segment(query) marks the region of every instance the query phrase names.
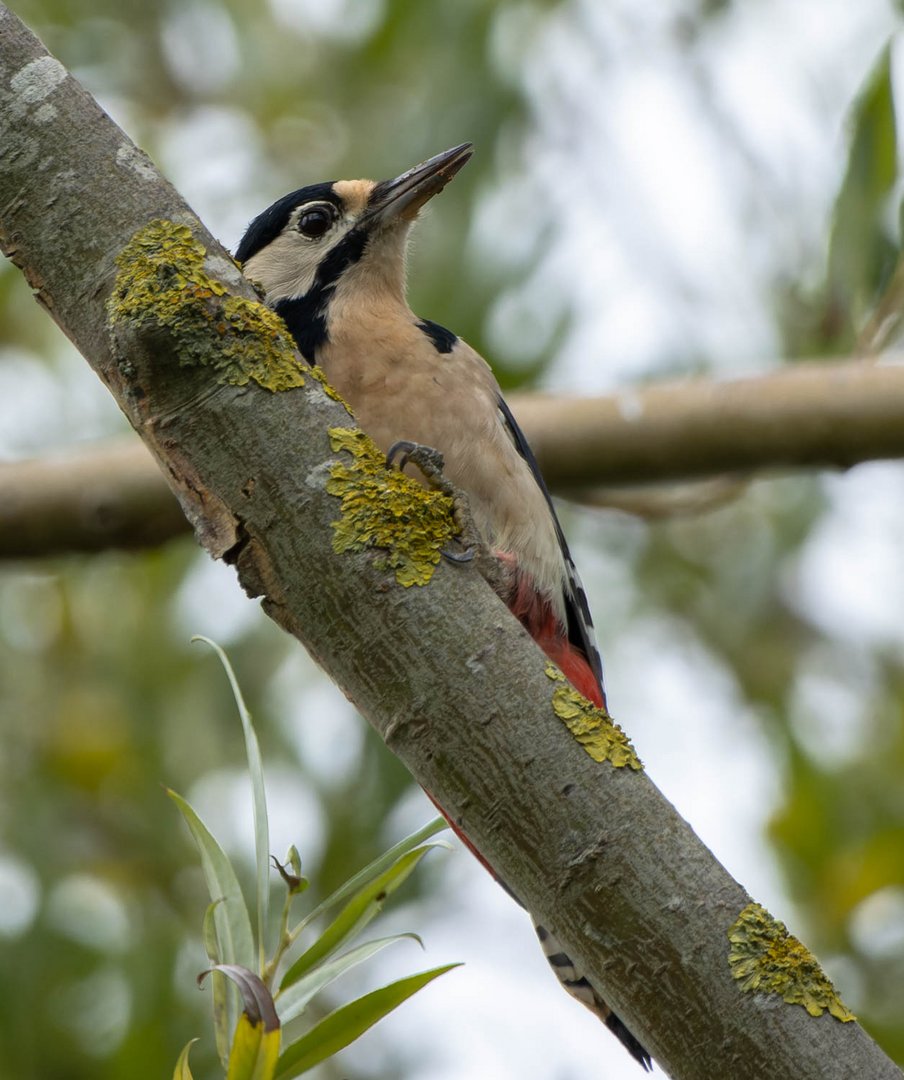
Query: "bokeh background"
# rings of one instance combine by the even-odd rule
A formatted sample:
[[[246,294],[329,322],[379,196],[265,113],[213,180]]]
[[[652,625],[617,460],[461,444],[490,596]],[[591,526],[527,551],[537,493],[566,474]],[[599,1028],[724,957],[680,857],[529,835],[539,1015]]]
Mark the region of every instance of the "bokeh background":
[[[476,143],[476,156],[419,227],[412,264],[413,308],[461,333],[494,362],[502,384],[600,391],[689,372],[728,376],[769,370],[790,359],[843,356],[898,256],[901,152],[895,131],[895,96],[901,101],[900,2],[834,0],[454,0],[172,0],[21,0],[12,6],[158,164],[230,248],[257,211],[291,188],[328,178],[389,175],[464,139]],[[216,1077],[207,996],[196,989],[204,892],[192,847],[160,783],[187,794],[237,859],[250,866],[251,825],[240,730],[219,664],[189,637],[204,632],[229,649],[261,733],[277,854],[295,841],[318,890],[326,890],[433,813],[405,773],[307,657],[245,598],[232,576],[184,539],[150,552],[20,562],[0,568],[0,1074],[24,1080],[169,1077],[179,1048],[196,1033],[195,1076]],[[842,474],[762,476],[710,512],[655,521],[567,506],[562,516],[595,609],[612,705],[657,782],[729,869],[816,951],[849,1004],[892,1056],[904,1061],[904,468],[874,462]],[[460,848],[430,859],[384,927],[420,931],[428,957],[402,944],[331,992],[323,1007],[420,966],[465,960],[316,1076],[324,1080],[537,1080],[640,1075],[618,1044],[553,984],[524,917]],[[125,430],[110,396],[33,301],[18,271],[0,260],[0,455],[11,460]]]

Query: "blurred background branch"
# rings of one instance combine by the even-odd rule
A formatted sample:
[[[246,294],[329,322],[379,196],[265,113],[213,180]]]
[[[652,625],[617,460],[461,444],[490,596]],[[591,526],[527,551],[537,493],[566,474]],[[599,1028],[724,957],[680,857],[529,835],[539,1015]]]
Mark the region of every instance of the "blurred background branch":
[[[656,518],[704,512],[743,492],[745,483],[733,474],[752,475],[780,470],[849,467],[867,461],[904,456],[904,367],[857,363],[810,363],[784,367],[770,374],[742,380],[715,382],[699,378],[642,387],[603,397],[571,397],[525,393],[513,394],[512,405],[532,443],[552,491],[586,505]],[[0,558],[20,559],[75,552],[153,547],[187,531],[189,527],[152,459],[134,439],[120,438],[43,457],[0,464]],[[705,477],[707,484],[684,484],[670,492],[661,485]]]

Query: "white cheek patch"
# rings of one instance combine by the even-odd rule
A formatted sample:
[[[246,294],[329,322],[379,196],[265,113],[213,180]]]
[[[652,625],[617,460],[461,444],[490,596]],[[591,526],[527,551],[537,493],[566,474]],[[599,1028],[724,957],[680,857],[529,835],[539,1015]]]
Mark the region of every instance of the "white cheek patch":
[[[298,212],[294,212],[284,231],[262,250],[247,260],[244,266],[244,273],[262,286],[271,306],[283,299],[304,296],[309,292],[315,283],[318,266],[354,225],[354,220],[348,219],[340,221],[327,240],[319,242],[307,239],[298,232],[296,226]]]

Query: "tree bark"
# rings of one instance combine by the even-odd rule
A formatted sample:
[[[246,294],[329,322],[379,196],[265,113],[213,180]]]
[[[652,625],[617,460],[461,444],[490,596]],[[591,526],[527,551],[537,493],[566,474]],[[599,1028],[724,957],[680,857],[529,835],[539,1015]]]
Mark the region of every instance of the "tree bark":
[[[350,417],[309,372],[290,390],[302,368],[288,366],[283,350],[270,367],[235,358],[235,298],[255,299],[233,264],[148,161],[10,12],[0,5],[0,244],[30,280],[38,299],[84,353],[156,456],[207,551],[235,563],[243,585],[285,629],[296,635],[533,911],[554,930],[669,1075],[687,1080],[775,1080],[864,1076],[900,1080],[902,1074],[856,1023],[840,1023],[826,1013],[818,1017],[774,994],[744,992],[729,966],[729,932],[750,900],[642,773],[595,760],[566,725],[557,701],[563,684],[550,677],[542,655],[472,567],[439,564],[428,587],[401,587],[381,551],[336,554],[333,525],[344,511],[328,489],[339,465],[354,468],[352,455],[331,449],[328,429],[349,429]],[[141,249],[157,259],[157,276],[117,278],[116,258],[141,229]],[[190,228],[194,241],[167,225],[164,232],[187,261],[158,261],[166,246],[149,241],[148,221],[161,220]],[[174,279],[185,300],[164,312],[157,295]],[[186,329],[185,312],[211,316],[208,333]],[[106,308],[115,288],[118,314],[111,327]],[[178,278],[199,249],[204,265]]]

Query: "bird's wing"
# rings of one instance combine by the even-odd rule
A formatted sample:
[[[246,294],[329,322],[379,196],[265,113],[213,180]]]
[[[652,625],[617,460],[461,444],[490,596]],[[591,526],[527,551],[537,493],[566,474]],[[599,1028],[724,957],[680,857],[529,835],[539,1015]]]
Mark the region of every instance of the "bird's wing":
[[[556,514],[553,502],[534,455],[524,435],[505,400],[499,395],[497,401],[499,411],[508,432],[516,448],[529,467],[534,479],[545,496],[554,523],[566,570],[566,581],[565,598],[568,640],[585,655],[602,693],[603,689],[602,660],[596,642],[592,619],[585,590],[572,558],[562,529]]]

